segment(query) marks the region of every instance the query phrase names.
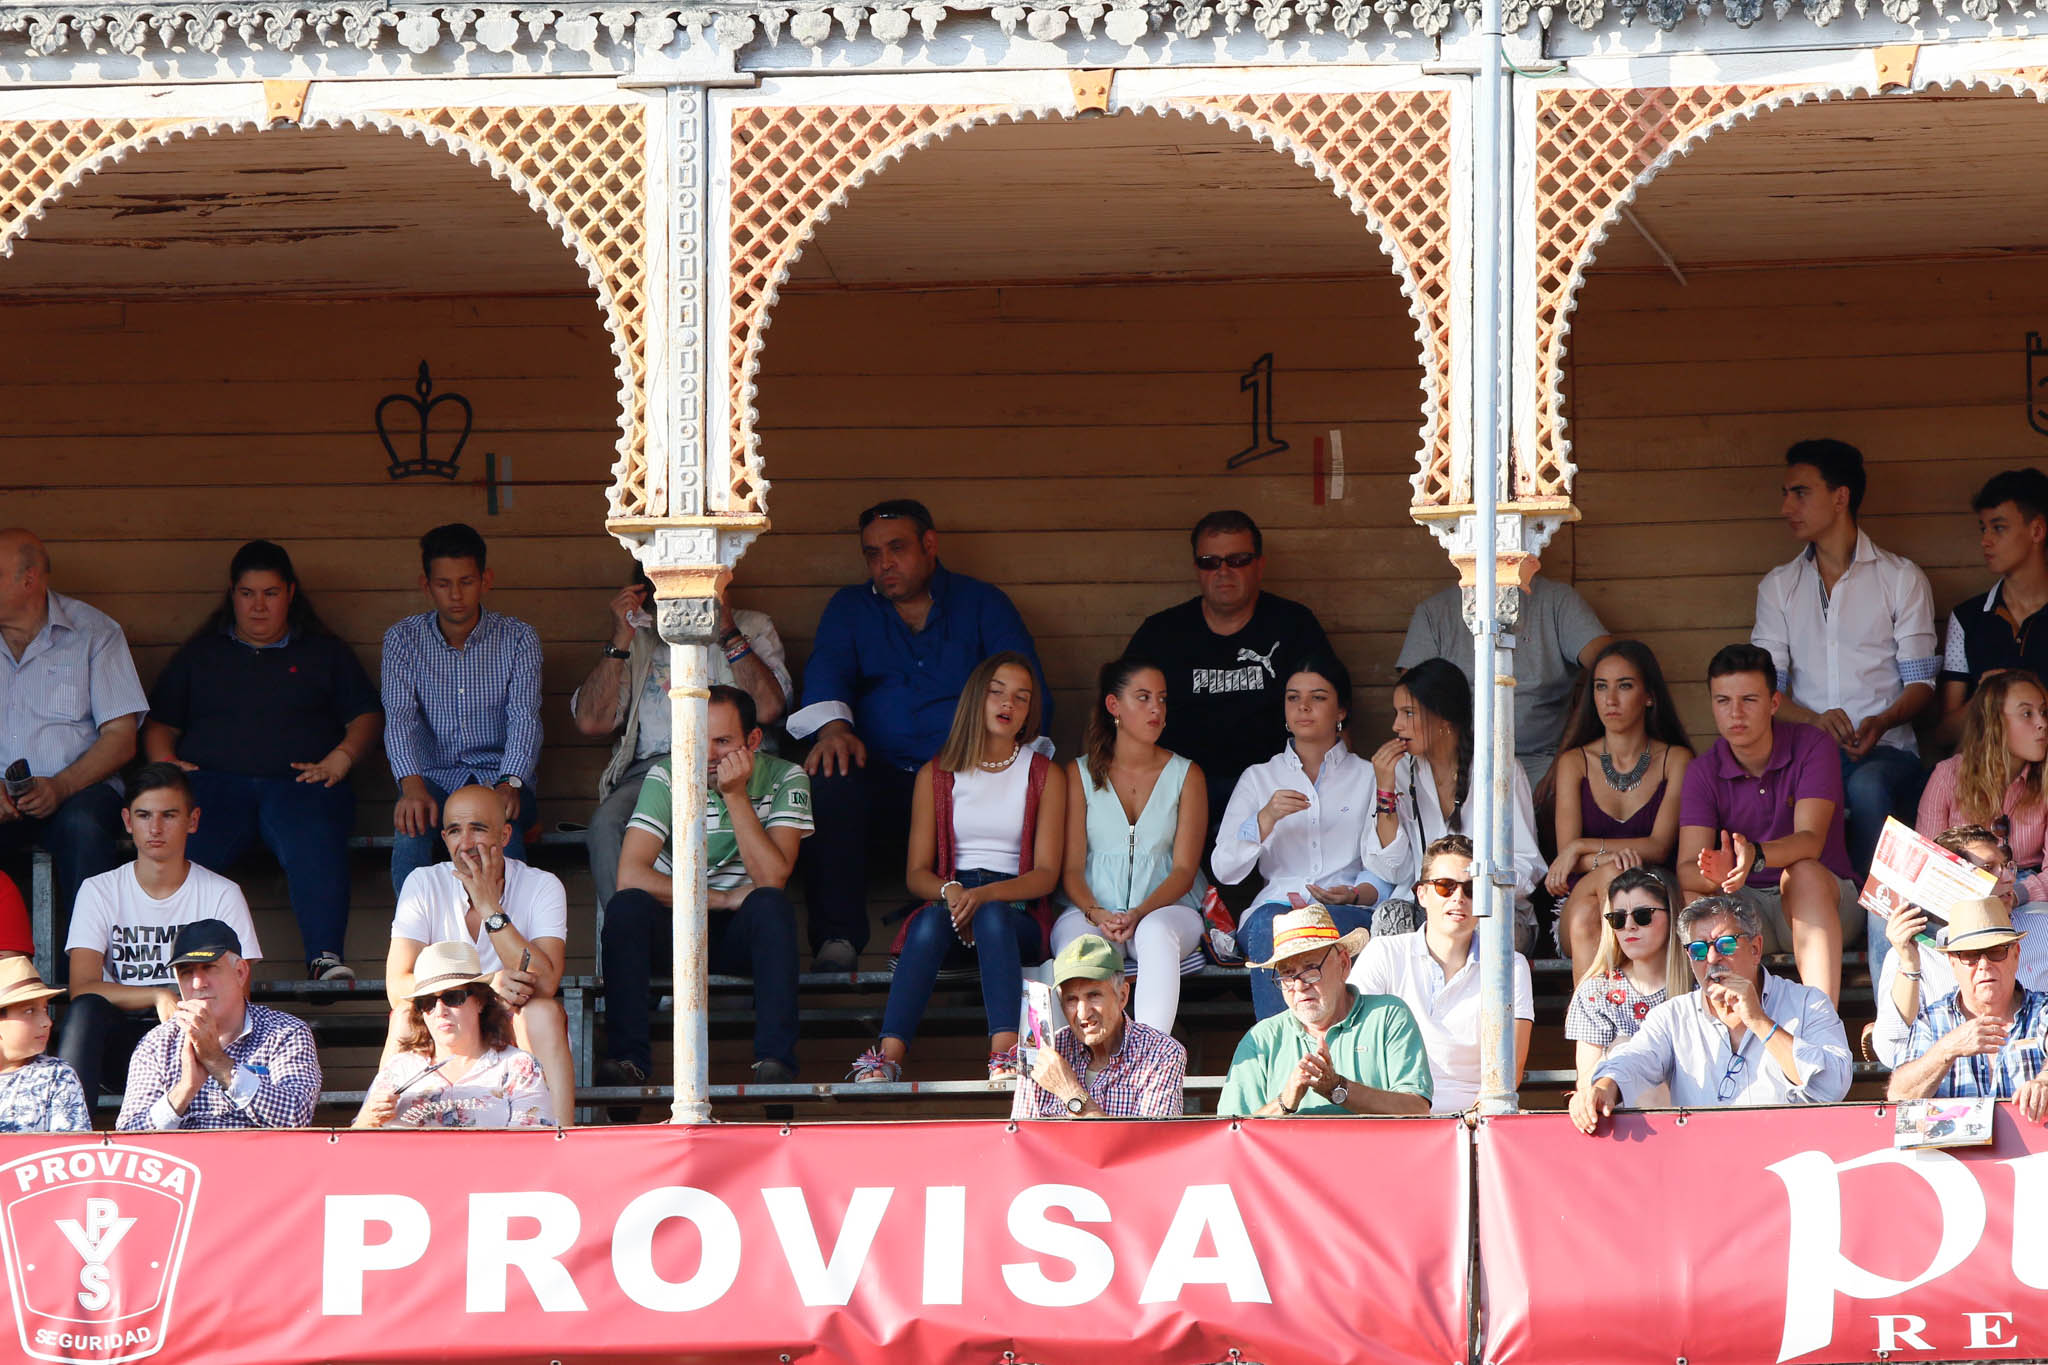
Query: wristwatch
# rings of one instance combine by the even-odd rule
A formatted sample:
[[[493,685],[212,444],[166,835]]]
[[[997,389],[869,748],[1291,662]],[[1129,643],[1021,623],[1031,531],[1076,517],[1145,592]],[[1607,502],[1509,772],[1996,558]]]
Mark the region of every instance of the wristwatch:
[[[1064,1102],[1069,1113],[1075,1116],[1081,1115],[1086,1106],[1086,1096],[1074,1096],[1067,1098]]]
[[[1340,1107],[1344,1106],[1348,1095],[1348,1083],[1340,1079],[1331,1090],[1329,1097],[1332,1102]]]
[[[1282,1113],[1286,1115],[1292,1115],[1298,1112],[1298,1104],[1293,1106],[1288,1105],[1283,1098],[1277,1099]]]
[[[488,933],[495,933],[508,927],[511,922],[506,914],[501,910],[487,917],[483,922],[483,928]]]
[[[524,783],[517,775],[506,774],[500,776],[493,785],[498,786],[508,786],[516,790],[523,790]]]
[[[631,649],[619,649],[608,642],[601,647],[602,657],[623,661],[631,658]]]

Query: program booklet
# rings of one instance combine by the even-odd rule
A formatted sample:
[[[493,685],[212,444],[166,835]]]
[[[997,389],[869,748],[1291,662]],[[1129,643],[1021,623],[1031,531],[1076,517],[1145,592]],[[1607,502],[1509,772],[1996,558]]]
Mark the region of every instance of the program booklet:
[[[1993,1118],[1997,1102],[1989,1098],[1963,1098],[1959,1099],[1909,1099],[1897,1103],[1893,1144],[1895,1149],[1908,1150],[1990,1145],[1993,1141]]]
[[[1019,1043],[1020,1075],[1028,1076],[1035,1070],[1038,1050],[1051,1046],[1053,1036],[1064,1022],[1058,999],[1051,985],[1028,978],[1024,981],[1020,1013]]]
[[[1884,919],[1906,904],[1915,904],[1927,913],[1932,931],[1946,926],[1949,908],[1961,900],[1991,897],[1998,881],[1996,875],[1943,848],[1895,818],[1888,818],[1880,835],[1870,873],[1858,901],[1866,908]]]

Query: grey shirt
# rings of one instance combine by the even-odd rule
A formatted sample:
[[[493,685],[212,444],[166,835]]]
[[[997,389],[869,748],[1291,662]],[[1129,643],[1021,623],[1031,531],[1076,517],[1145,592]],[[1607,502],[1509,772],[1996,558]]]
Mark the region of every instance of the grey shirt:
[[[1533,579],[1515,633],[1515,747],[1532,787],[1540,782],[1554,756],[1572,686],[1579,669],[1579,655],[1589,643],[1608,633],[1589,605],[1572,588],[1539,574]],[[1396,664],[1403,671],[1433,656],[1452,661],[1470,681],[1474,675],[1473,639],[1464,622],[1461,588],[1449,587],[1423,600],[1414,612]]]

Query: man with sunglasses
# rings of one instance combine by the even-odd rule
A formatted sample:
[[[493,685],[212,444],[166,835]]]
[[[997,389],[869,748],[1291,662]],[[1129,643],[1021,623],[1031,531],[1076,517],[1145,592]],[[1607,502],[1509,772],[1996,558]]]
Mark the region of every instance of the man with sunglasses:
[[[1368,934],[1362,928],[1341,934],[1326,908],[1314,904],[1277,916],[1273,925],[1273,953],[1268,960],[1250,965],[1274,970],[1288,1010],[1258,1022],[1237,1047],[1218,1103],[1218,1115],[1239,1117],[1419,1115],[1429,1112],[1432,1092],[1431,1068],[1423,1035],[1407,1005],[1392,996],[1364,994],[1347,983],[1347,975]]]
[[[1575,1125],[1590,1136],[1619,1107],[1631,1106],[1651,1087],[1668,1084],[1673,1107],[1696,1108],[1838,1102],[1847,1095],[1853,1068],[1843,1025],[1827,996],[1820,990],[1763,971],[1763,924],[1755,907],[1732,895],[1714,895],[1695,900],[1678,914],[1677,925],[1698,988],[1653,1008],[1633,1037],[1608,1053],[1595,1072],[1592,1084],[1572,1095],[1569,1109]]]
[[[1924,1098],[1987,1098],[2016,1101],[2025,1117],[2036,1122],[2048,1115],[2048,1078],[2044,1078],[2044,1033],[2048,1033],[2048,995],[2019,985],[2020,943],[2027,935],[2013,927],[2005,904],[1995,897],[1961,901],[1950,908],[1948,928],[1936,950],[1947,958],[1959,986],[1923,1008],[1913,1022],[1905,1061],[1892,1074],[1887,1097],[1894,1101]]]
[[[868,581],[836,591],[819,620],[804,676],[800,707],[785,720],[790,736],[813,741],[802,766],[811,779],[816,829],[803,860],[810,937],[817,971],[851,972],[869,937],[868,871],[871,846],[877,842],[900,850],[907,836],[915,774],[945,743],[962,688],[975,668],[991,654],[1013,649],[1032,661],[1049,724],[1053,705],[1030,633],[1012,602],[1000,589],[942,566],[932,515],[921,502],[903,497],[874,504],[857,519]]]

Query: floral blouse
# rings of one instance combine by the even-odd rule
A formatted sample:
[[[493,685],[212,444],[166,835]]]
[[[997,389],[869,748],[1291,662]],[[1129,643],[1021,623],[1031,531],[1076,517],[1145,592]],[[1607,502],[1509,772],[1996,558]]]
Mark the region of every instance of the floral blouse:
[[[1603,978],[1589,978],[1577,987],[1567,1008],[1565,1032],[1567,1038],[1605,1048],[1614,1046],[1631,1038],[1651,1009],[1665,1001],[1667,994],[1663,988],[1647,994],[1639,993],[1624,973],[1616,971]]]
[[[428,1056],[410,1052],[395,1057],[376,1077],[368,1096],[373,1102],[385,1093],[399,1091],[398,1106],[388,1128],[469,1128],[492,1129],[555,1126],[551,1096],[540,1065],[531,1054],[511,1047],[494,1049],[475,1061],[460,1079],[451,1082]]]
[[[90,1114],[80,1080],[69,1065],[50,1055],[41,1055],[13,1071],[0,1074],[0,1133],[37,1133],[90,1131]]]

